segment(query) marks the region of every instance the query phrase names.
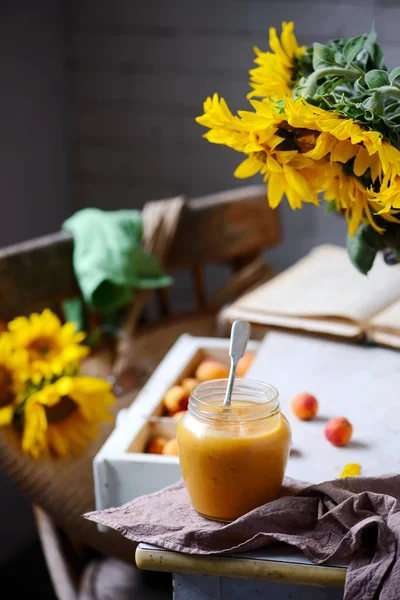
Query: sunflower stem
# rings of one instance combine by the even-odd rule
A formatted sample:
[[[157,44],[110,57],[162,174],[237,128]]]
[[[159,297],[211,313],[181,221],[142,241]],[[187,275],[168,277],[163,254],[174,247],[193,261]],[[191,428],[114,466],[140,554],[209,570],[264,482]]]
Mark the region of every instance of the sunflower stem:
[[[308,78],[304,92],[306,92],[302,95],[309,95],[311,96],[315,94],[318,88],[318,81],[324,77],[333,76],[345,77],[349,79],[354,80],[358,79],[361,75],[357,71],[353,69],[349,69],[338,67],[327,67],[314,72]]]

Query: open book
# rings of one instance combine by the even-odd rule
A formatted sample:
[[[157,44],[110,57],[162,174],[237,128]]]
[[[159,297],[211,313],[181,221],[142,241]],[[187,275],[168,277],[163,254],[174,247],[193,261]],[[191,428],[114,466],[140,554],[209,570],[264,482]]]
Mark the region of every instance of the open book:
[[[387,266],[380,255],[376,258],[373,267],[367,276],[360,274],[351,263],[346,250],[340,247],[323,244],[293,266],[268,282],[249,292],[224,309],[221,314],[222,322],[244,319],[254,324],[325,334],[341,338],[373,340],[378,344],[400,349],[400,266]]]

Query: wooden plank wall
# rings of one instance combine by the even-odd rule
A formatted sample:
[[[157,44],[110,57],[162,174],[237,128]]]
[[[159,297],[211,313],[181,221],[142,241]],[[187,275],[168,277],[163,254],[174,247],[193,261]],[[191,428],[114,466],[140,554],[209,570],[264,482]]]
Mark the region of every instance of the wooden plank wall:
[[[145,201],[177,194],[200,195],[241,185],[231,176],[241,157],[232,150],[209,144],[201,138],[202,129],[194,123],[194,117],[201,113],[203,99],[216,90],[225,97],[232,109],[244,107],[248,84],[247,70],[252,66],[254,44],[267,50],[269,25],[279,26],[282,20],[294,20],[299,40],[305,44],[340,36],[356,35],[369,29],[374,19],[381,40],[384,44],[390,67],[400,62],[398,37],[399,3],[393,0],[356,0],[291,0],[151,0],[144,2],[129,0],[70,0],[66,5],[68,98],[72,179],[72,200],[74,209],[95,205],[107,209],[142,206]],[[277,268],[284,267],[320,241],[344,242],[345,226],[341,220],[310,207],[294,214],[285,206],[283,212],[285,242],[270,254]]]

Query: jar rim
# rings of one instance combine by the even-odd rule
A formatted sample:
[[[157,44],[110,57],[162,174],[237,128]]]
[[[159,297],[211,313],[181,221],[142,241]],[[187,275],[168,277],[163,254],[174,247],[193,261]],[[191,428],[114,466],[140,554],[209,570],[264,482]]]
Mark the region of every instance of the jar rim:
[[[222,418],[226,421],[238,422],[261,419],[273,416],[280,412],[279,393],[275,387],[265,382],[250,379],[236,378],[234,384],[232,394],[232,403],[229,414],[221,409],[225,395],[228,379],[224,378],[199,383],[192,391],[189,402],[189,411],[202,418],[213,420]],[[246,400],[248,404],[235,405],[235,400]]]

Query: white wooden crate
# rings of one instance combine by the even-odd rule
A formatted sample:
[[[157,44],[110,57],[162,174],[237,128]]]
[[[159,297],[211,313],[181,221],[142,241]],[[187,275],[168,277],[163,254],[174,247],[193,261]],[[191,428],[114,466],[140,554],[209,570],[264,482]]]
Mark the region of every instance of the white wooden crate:
[[[192,375],[196,367],[206,356],[210,355],[229,364],[229,339],[195,337],[186,334],[180,337],[165,357],[129,408],[120,412],[115,428],[94,459],[94,473],[96,508],[100,510],[123,504],[141,495],[151,493],[179,480],[181,475],[178,457],[143,453],[149,437],[160,432],[167,437],[174,437],[175,433],[176,421],[170,418],[159,418],[162,414],[162,401],[166,391],[184,377]],[[259,342],[249,341],[248,350],[254,354],[259,346]]]

